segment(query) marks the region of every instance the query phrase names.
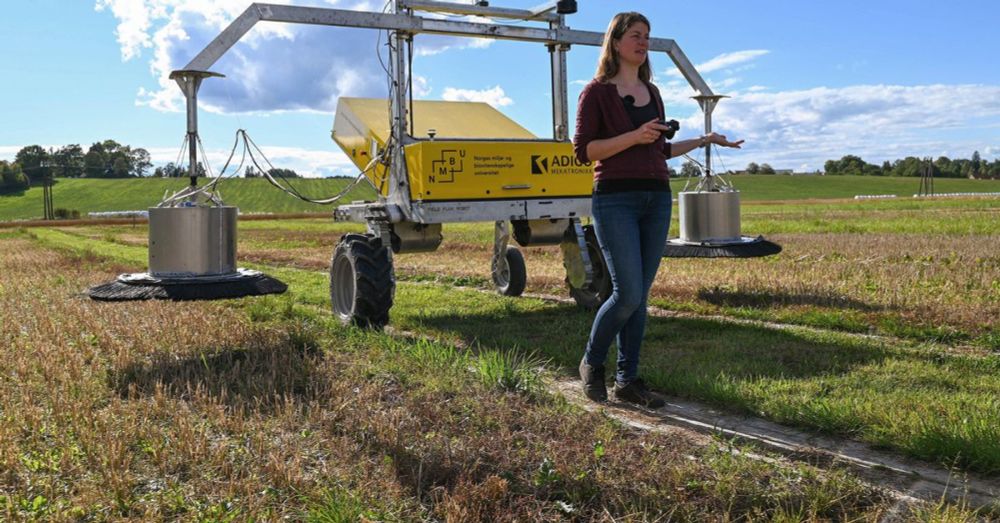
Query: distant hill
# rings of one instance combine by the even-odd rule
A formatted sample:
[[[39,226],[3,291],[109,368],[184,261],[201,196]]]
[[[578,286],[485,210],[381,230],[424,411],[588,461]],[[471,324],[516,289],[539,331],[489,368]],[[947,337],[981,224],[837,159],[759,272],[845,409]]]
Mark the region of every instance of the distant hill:
[[[908,198],[918,191],[921,181],[917,178],[846,176],[828,176],[746,175],[729,177],[735,187],[741,191],[741,201],[852,198],[856,195],[894,194]],[[111,211],[144,210],[160,201],[165,193],[177,191],[186,184],[187,179],[132,178],[128,179],[59,179],[53,188],[54,208],[80,211],[83,216],[92,211]],[[263,179],[233,178],[221,183],[221,193],[226,203],[240,207],[242,212],[253,213],[329,212],[332,207],[303,202],[276,189]],[[25,191],[0,195],[0,220],[42,218],[42,191],[40,187],[33,187]],[[935,190],[939,193],[964,192],[1000,192],[1000,180],[935,179]],[[291,181],[301,193],[314,198],[328,197],[340,191],[351,179],[295,179]],[[374,198],[374,192],[368,184],[362,182],[343,199],[343,203]],[[675,195],[683,189],[688,180],[680,177],[671,183]],[[689,188],[693,189],[697,180],[691,179]]]
[[[53,202],[56,209],[78,210],[84,218],[88,212],[111,211],[144,210],[156,204],[168,193],[172,193],[184,187],[189,181],[185,178],[129,178],[125,179],[58,179],[53,188]],[[232,178],[219,183],[219,191],[226,203],[240,207],[241,212],[262,213],[332,212],[332,206],[307,203],[278,190],[263,179]],[[41,218],[43,214],[42,188],[32,187],[26,191],[0,195],[0,220],[28,219]],[[345,178],[308,179],[296,178],[290,182],[298,191],[306,196],[317,199],[334,195],[354,180]],[[375,193],[367,183],[362,182],[344,197],[343,204],[354,200],[373,199]]]

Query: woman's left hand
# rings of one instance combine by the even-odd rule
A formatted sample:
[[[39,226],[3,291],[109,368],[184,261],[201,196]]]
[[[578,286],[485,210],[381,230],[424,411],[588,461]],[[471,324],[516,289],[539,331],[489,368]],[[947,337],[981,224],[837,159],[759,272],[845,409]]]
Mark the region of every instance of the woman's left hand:
[[[706,143],[714,144],[725,147],[736,148],[741,148],[741,146],[744,142],[744,140],[730,141],[723,135],[713,132],[705,136]]]

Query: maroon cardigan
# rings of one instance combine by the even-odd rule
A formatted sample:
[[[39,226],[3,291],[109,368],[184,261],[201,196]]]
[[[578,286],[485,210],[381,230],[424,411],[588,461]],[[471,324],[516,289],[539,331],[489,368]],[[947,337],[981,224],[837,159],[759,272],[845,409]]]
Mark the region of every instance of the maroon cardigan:
[[[592,140],[611,138],[635,129],[615,85],[609,82],[603,83],[595,79],[585,86],[579,98],[577,111],[576,130],[573,141],[575,156],[582,162],[589,162],[587,155],[587,146]],[[669,173],[666,162],[670,154],[670,145],[662,136],[652,143],[635,145],[608,158],[595,162],[594,181],[616,179],[647,179],[651,176],[665,180],[669,180]],[[647,81],[652,99],[657,104],[661,118],[665,115],[663,103],[657,88]]]

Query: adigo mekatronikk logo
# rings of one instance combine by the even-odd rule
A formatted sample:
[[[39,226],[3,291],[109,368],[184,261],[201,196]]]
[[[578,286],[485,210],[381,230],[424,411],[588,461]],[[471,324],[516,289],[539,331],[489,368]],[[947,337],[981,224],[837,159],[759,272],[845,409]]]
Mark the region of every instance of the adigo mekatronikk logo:
[[[582,174],[591,174],[590,168],[592,164],[588,162],[582,162],[572,155],[531,155],[531,174],[536,175],[541,175]]]

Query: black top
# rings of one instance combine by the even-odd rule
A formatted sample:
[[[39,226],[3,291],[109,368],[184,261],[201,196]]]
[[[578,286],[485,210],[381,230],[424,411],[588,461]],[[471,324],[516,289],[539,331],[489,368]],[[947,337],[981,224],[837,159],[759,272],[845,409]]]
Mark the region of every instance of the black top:
[[[622,98],[626,111],[632,123],[634,128],[638,129],[643,124],[655,118],[660,118],[657,105],[653,103],[652,94],[648,103],[642,106],[634,106],[634,99],[630,94]]]

